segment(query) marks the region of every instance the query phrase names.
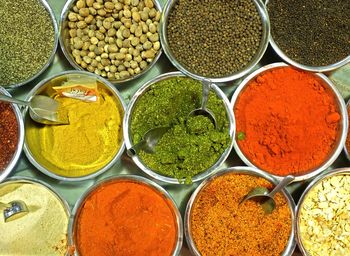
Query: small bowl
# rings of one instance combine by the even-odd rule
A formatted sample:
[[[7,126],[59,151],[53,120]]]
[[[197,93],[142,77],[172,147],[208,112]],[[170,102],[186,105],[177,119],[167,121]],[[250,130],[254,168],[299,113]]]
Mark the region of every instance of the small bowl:
[[[38,72],[33,76],[19,83],[13,84],[5,87],[8,88],[16,88],[21,86],[30,82],[36,78],[46,70],[52,62],[54,58],[58,44],[58,27],[56,19],[53,11],[50,6],[46,0],[40,0],[41,4],[42,4],[49,14],[50,18],[51,16],[52,23],[54,30],[54,43],[53,48],[49,57],[47,60],[45,65],[41,68],[39,72]]]
[[[120,158],[124,150],[123,134],[120,130],[120,143],[116,146],[118,149],[111,160],[105,165],[86,175],[67,176],[58,174],[54,171],[55,165],[47,159],[43,158],[43,160],[39,159],[42,154],[38,151],[38,143],[28,142],[29,129],[35,125],[37,125],[37,129],[43,128],[44,126],[36,123],[30,119],[28,108],[26,108],[23,113],[25,121],[26,133],[26,137],[24,145],[24,151],[27,157],[32,164],[43,173],[53,178],[64,181],[80,181],[93,178],[103,173],[112,167]],[[35,95],[43,94],[52,97],[57,94],[51,87],[59,86],[69,78],[80,78],[97,80],[98,88],[102,88],[112,95],[113,98],[120,114],[120,128],[122,131],[122,121],[125,111],[125,104],[119,91],[109,82],[103,78],[91,73],[83,71],[65,71],[50,77],[42,81],[33,88],[27,95],[26,100],[28,101]],[[61,168],[56,166],[57,170]]]
[[[140,176],[132,175],[123,175],[116,177],[111,177],[104,179],[100,181],[90,188],[80,197],[76,203],[72,212],[72,216],[69,226],[69,238],[70,242],[76,249],[73,255],[79,255],[77,243],[76,238],[76,230],[79,226],[79,217],[81,210],[84,206],[84,201],[98,189],[110,183],[119,182],[123,182],[123,181],[136,183],[144,185],[153,190],[158,194],[162,196],[163,198],[172,209],[174,219],[176,223],[177,232],[176,233],[176,239],[172,255],[174,256],[179,255],[180,251],[182,247],[183,239],[183,227],[182,218],[180,213],[177,207],[175,202],[168,192],[162,187],[156,183],[150,180]],[[137,205],[134,206],[137,207]]]
[[[130,102],[125,116],[123,121],[124,133],[124,138],[127,150],[128,150],[133,146],[131,133],[130,128],[132,115],[135,105],[140,97],[146,93],[150,88],[151,90],[152,85],[160,81],[170,79],[168,78],[182,77],[186,76],[180,72],[170,72],[158,76],[144,84],[134,95]],[[178,179],[162,175],[149,168],[141,159],[137,154],[132,156],[133,160],[140,169],[147,174],[153,178],[159,181],[167,183],[176,184],[182,183]],[[222,100],[224,105],[225,105],[227,117],[229,122],[229,134],[231,139],[233,140],[234,136],[234,131],[235,123],[234,118],[230,104],[225,94],[214,84],[212,84],[212,89],[218,97]],[[206,170],[192,177],[192,182],[196,182],[203,179],[208,176],[215,172],[218,167],[225,161],[229,154],[231,150],[232,146],[232,141],[221,156],[213,166]]]
[[[68,17],[69,12],[73,9],[73,7],[77,0],[68,0],[64,6],[61,15],[61,19],[59,31],[59,40],[61,49],[64,55],[71,65],[75,70],[87,71],[87,69],[85,69],[78,64],[73,56],[70,44],[70,39],[68,23],[69,22]],[[157,53],[152,62],[148,63],[147,67],[139,73],[129,77],[122,79],[108,79],[111,83],[115,84],[122,83],[133,80],[139,77],[144,74],[152,68],[155,64],[161,55],[162,51],[162,47],[161,46]],[[162,12],[162,8],[159,0],[152,0],[154,4],[156,9],[160,12]],[[116,20],[119,21],[119,19]],[[117,36],[114,37],[117,38]],[[107,79],[107,77],[104,78]],[[160,38],[159,41],[160,43]]]
[[[217,178],[229,174],[245,174],[257,177],[263,178],[275,185],[278,185],[278,180],[271,175],[265,172],[255,168],[244,166],[246,167],[231,167],[221,170],[213,175],[204,180],[196,189],[191,196],[187,204],[184,220],[184,230],[187,243],[193,255],[199,256],[201,255],[196,246],[191,233],[191,215],[193,206],[200,194],[203,189]],[[296,246],[295,237],[295,209],[296,207],[293,199],[288,190],[284,188],[281,192],[282,192],[284,196],[287,201],[290,211],[291,217],[291,230],[288,241],[286,245],[285,249],[281,256],[291,256]]]
[[[234,80],[242,77],[246,75],[252,71],[261,59],[267,49],[270,31],[270,23],[265,5],[261,1],[253,0],[261,19],[262,25],[262,36],[259,48],[258,48],[256,53],[248,65],[247,65],[241,70],[235,72],[229,75],[222,77],[205,77],[200,74],[193,73],[189,70],[182,64],[176,59],[171,50],[167,38],[167,33],[168,19],[171,12],[175,5],[179,0],[173,1],[167,1],[163,12],[161,17],[160,28],[160,37],[162,46],[164,51],[168,58],[175,67],[186,75],[199,80],[209,80],[214,83],[222,83]]]
[[[24,124],[23,120],[22,115],[19,108],[16,104],[11,104],[12,111],[13,111],[16,117],[18,128],[18,132],[17,130],[18,136],[18,141],[15,152],[14,153],[11,160],[10,161],[7,165],[4,170],[0,170],[0,183],[9,175],[16,165],[20,157],[22,150],[24,142],[24,135],[25,133],[24,128]],[[8,96],[12,96],[2,87],[0,87],[0,94],[2,94]]]
[[[309,195],[309,193],[323,181],[334,176],[341,175],[345,175],[349,176],[350,174],[350,168],[338,168],[340,169],[335,169],[321,175],[320,175],[310,182],[304,191],[300,199],[296,208],[296,238],[298,246],[303,255],[310,255],[304,246],[301,235],[300,226],[300,222],[302,207],[304,202]],[[327,198],[325,202],[330,202]],[[345,199],[341,199],[339,200],[343,200]],[[320,218],[322,219],[321,215]]]
[[[314,168],[305,172],[305,174],[295,175],[295,178],[293,182],[305,180],[313,177],[319,174],[330,166],[337,158],[341,152],[345,142],[348,128],[348,120],[346,107],[344,101],[342,97],[332,82],[324,75],[320,73],[316,73],[313,75],[321,80],[325,86],[327,86],[334,97],[341,117],[339,130],[336,142],[334,147],[332,151],[329,155],[324,161]],[[258,76],[267,71],[277,68],[283,67],[287,67],[289,65],[282,63],[275,63],[267,65],[255,71],[245,78],[236,90],[233,95],[231,101],[231,108],[234,109],[236,102],[239,97],[241,93],[249,84],[253,80]],[[235,138],[233,146],[238,155],[243,161],[246,165],[254,167],[259,168],[243,153]],[[276,175],[272,175],[277,179],[281,179],[284,177]]]
[[[32,178],[16,176],[5,180],[4,182],[0,184],[0,187],[12,184],[30,184],[36,186],[42,187],[46,189],[48,193],[52,194],[62,206],[62,207],[66,214],[67,218],[67,224],[66,228],[67,236],[66,243],[67,241],[67,249],[64,255],[68,256],[69,255],[70,246],[68,236],[69,226],[69,222],[71,214],[70,208],[66,200],[50,185],[40,180]],[[14,222],[21,222],[21,218],[26,218],[31,216],[31,208],[33,208],[33,215],[36,210],[35,207],[38,207],[38,205],[33,205],[27,204],[29,210],[29,214],[11,222],[17,227],[10,230],[17,232],[23,232],[23,227],[17,228],[18,223]],[[33,193],[29,193],[31,194],[24,195],[23,198],[18,198],[18,200],[22,200],[25,204],[27,200],[31,198],[38,196]],[[58,223],[56,222],[61,222],[62,220],[57,219],[45,224],[50,225],[54,225]],[[28,229],[32,226],[37,226],[41,223],[28,223]],[[43,204],[47,204],[47,199],[42,197]],[[44,241],[39,241],[42,243],[42,247],[45,246]],[[52,238],[48,233],[48,239]],[[46,205],[46,207],[50,207],[50,205]],[[31,230],[27,233],[29,233],[33,230]],[[18,233],[18,237],[22,237],[19,235]],[[56,248],[52,248],[53,250]]]

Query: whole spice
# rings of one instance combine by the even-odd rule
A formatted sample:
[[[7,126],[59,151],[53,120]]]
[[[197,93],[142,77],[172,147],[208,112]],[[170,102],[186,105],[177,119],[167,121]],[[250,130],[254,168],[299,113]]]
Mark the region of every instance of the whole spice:
[[[270,214],[266,214],[258,202],[250,200],[240,204],[241,199],[252,189],[259,186],[272,190],[272,184],[263,178],[242,174],[225,174],[215,178],[202,188],[195,199],[190,212],[190,228],[191,236],[200,254],[204,256],[211,255],[272,256],[279,256],[284,251],[292,231],[291,213],[286,198],[279,192],[275,197],[277,208]]]
[[[4,170],[12,158],[15,153],[18,144],[19,134],[19,129],[18,124],[15,113],[10,104],[2,102],[0,102],[0,172]]]
[[[88,1],[78,0],[68,14],[68,32],[70,40],[69,46],[76,63],[86,70],[97,74],[112,80],[122,80],[142,72],[152,62],[159,52],[160,48],[158,29],[160,17],[160,13],[152,0],[114,1]]]
[[[290,58],[295,61],[302,64],[312,66],[326,66],[337,62],[345,58],[350,55],[350,21],[349,17],[350,1],[346,0],[322,0],[300,1],[270,0],[267,5],[268,9],[271,27],[271,32],[273,39],[281,50]]]
[[[324,179],[309,191],[306,195],[301,206],[298,219],[301,242],[309,256],[316,256],[325,255],[332,256],[349,255],[350,249],[350,174],[338,174],[340,175],[331,176]]]
[[[167,29],[167,37],[170,49],[176,59],[190,71],[208,77],[222,77],[233,73],[242,69],[249,63],[256,53],[261,41],[262,35],[262,22],[253,0],[209,0],[205,1],[199,0],[178,0],[169,15]]]
[[[236,121],[237,133],[244,132],[245,138],[241,140],[237,137],[237,142],[244,155],[256,166],[273,174],[283,176],[288,174],[301,175],[320,165],[327,158],[334,148],[339,128],[341,118],[333,92],[314,74],[297,70],[290,67],[281,67],[269,70],[259,75],[247,85],[238,97],[234,107]]]
[[[48,12],[45,8],[40,0],[13,1],[9,0],[0,0],[0,85],[5,87],[11,85],[21,83],[32,77],[36,74],[44,67],[53,51],[55,43],[55,34],[53,22]]]
[[[201,83],[190,78],[180,77],[172,77],[153,84],[147,92],[140,97],[135,104],[131,117],[131,123],[130,130],[132,138],[134,144],[138,143],[146,132],[150,129],[157,127],[171,127],[162,137],[156,146],[155,153],[148,153],[141,151],[139,155],[143,162],[151,169],[163,175],[180,179],[185,179],[189,182],[193,176],[206,170],[215,164],[229,145],[230,141],[229,130],[229,122],[223,101],[216,96],[214,92],[210,92],[207,107],[213,112],[217,122],[217,130],[207,116],[197,116],[188,118],[189,113],[200,106],[202,94]]]
[[[90,193],[81,206],[76,222],[76,241],[77,249],[80,255],[117,255],[132,256],[136,255],[163,256],[173,255],[177,238],[177,227],[173,205],[170,201],[157,191],[151,187],[145,184],[130,180],[120,180],[106,183],[102,185]]]

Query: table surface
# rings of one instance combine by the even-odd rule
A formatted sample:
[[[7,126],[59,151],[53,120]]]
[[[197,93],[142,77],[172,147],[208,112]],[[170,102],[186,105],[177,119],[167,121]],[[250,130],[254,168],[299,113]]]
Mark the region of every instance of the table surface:
[[[124,152],[120,160],[112,168],[96,178],[81,182],[64,182],[53,179],[43,174],[32,166],[23,153],[16,168],[10,176],[23,176],[41,180],[51,185],[65,198],[72,209],[80,196],[91,186],[100,180],[111,176],[115,176],[123,174],[130,174],[142,176],[149,178],[140,170]],[[145,74],[133,81],[115,85],[122,95],[126,103],[128,103],[132,95],[147,81],[163,73],[177,70],[171,64],[163,52],[157,63]],[[15,97],[24,99],[29,90],[42,80],[60,72],[74,69],[65,58],[59,45],[53,62],[45,72],[33,81],[21,87],[10,90],[10,93]],[[162,186],[171,194],[178,206],[183,216],[187,202],[192,193],[199,184],[185,185],[169,185]],[[338,88],[344,97],[350,96],[350,64],[328,75],[335,81]],[[262,59],[256,67],[256,69],[270,63],[282,61],[269,46],[265,54]],[[294,183],[287,188],[291,192],[296,203],[309,181]],[[55,14],[57,21],[60,22],[60,14],[65,3],[65,0],[47,0]],[[232,148],[231,154],[220,169],[231,166],[243,166],[245,165],[238,157]],[[230,100],[235,89],[242,79],[222,84],[221,87]],[[349,162],[346,159],[343,151],[336,161],[329,169],[349,166]],[[190,255],[184,238],[184,244],[182,249],[180,255],[185,256]],[[164,6],[166,0],[160,0],[161,5]],[[294,256],[300,255],[297,249],[294,254]]]

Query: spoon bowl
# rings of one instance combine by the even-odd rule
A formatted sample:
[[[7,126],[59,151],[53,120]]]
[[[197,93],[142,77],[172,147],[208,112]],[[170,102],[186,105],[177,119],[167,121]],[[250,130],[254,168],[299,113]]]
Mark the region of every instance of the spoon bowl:
[[[27,214],[28,214],[29,211],[27,206],[23,201],[19,200],[15,200],[8,203],[7,204],[5,203],[0,202],[0,207],[3,208],[3,213],[5,222],[7,222],[15,220],[22,217]]]

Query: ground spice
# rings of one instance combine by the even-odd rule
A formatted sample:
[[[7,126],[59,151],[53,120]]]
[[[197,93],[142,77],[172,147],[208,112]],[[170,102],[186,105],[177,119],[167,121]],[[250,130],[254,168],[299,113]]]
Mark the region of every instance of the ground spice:
[[[173,205],[162,195],[157,191],[149,186],[142,183],[130,180],[120,180],[106,183],[96,189],[87,197],[82,205],[81,210],[77,218],[76,231],[76,244],[79,255],[101,255],[117,255],[132,256],[136,255],[141,256],[163,256],[172,255],[175,248],[177,237],[177,227]]]
[[[349,155],[350,151],[350,136],[349,132],[348,132],[345,145],[346,147],[347,152]],[[349,124],[350,122],[350,106],[349,104],[347,106],[348,118]]]
[[[244,154],[251,162],[260,168],[274,174],[283,176],[289,174],[300,175],[318,166],[323,162],[334,147],[340,124],[340,115],[334,95],[314,74],[297,70],[290,67],[283,67],[270,70],[258,76],[241,92],[234,106],[234,110],[236,121],[237,133],[243,132],[245,135],[244,139],[237,139],[237,143]]]
[[[191,235],[198,250],[202,256],[210,255],[273,256],[281,255],[285,248],[292,231],[291,226],[291,213],[286,198],[279,192],[275,197],[277,208],[270,214],[265,214],[259,203],[253,200],[249,200],[239,205],[241,200],[249,191],[255,187],[260,186],[272,189],[272,184],[265,179],[243,174],[225,174],[212,180],[209,184],[202,188],[194,202],[190,215],[190,221]]]
[[[178,0],[168,16],[167,37],[170,49],[177,60],[190,71],[208,77],[221,77],[229,75],[244,68],[249,63],[256,53],[261,41],[262,35],[262,22],[253,0]]]
[[[139,155],[143,162],[151,169],[163,175],[180,179],[187,179],[189,182],[193,176],[204,171],[212,166],[217,161],[228,146],[230,142],[229,129],[229,122],[223,101],[213,92],[210,92],[207,107],[213,112],[217,122],[217,130],[208,118],[203,116],[198,116],[188,119],[189,113],[193,110],[200,107],[202,95],[202,87],[200,82],[187,77],[173,77],[156,83],[143,95],[136,101],[131,118],[131,123],[130,128],[132,139],[134,144],[138,143],[146,132],[150,129],[157,127],[172,127],[163,136],[158,143],[153,154],[148,153],[141,151]]]
[[[13,109],[10,104],[4,102],[0,102],[0,172],[4,170],[14,155],[18,144],[19,134],[18,130],[19,130],[18,124],[15,113]]]
[[[53,23],[48,12],[44,7],[41,1],[37,0],[16,1],[8,0],[0,0],[0,86],[7,86],[23,82],[33,76],[41,70],[48,60],[54,48],[54,41],[55,35]]]
[[[301,64],[313,66],[326,66],[337,62],[345,58],[350,55],[350,21],[349,17],[350,1],[346,0],[317,0],[301,1],[295,0],[291,1],[281,0],[270,0],[267,6],[270,20],[272,37],[278,46],[288,57]]]

